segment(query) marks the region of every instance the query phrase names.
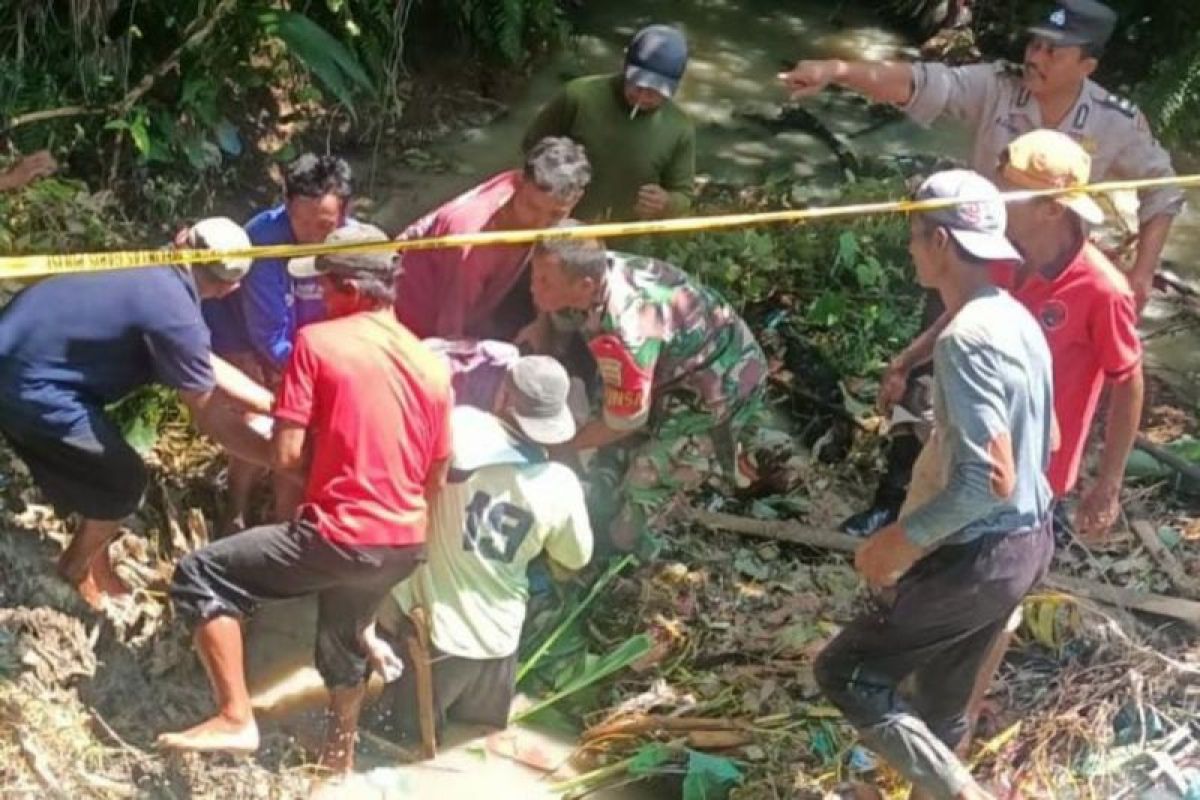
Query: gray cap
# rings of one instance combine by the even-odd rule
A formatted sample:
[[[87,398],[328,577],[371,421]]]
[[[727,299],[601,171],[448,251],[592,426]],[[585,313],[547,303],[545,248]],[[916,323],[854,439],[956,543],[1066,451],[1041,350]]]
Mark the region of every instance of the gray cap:
[[[1022,261],[1021,256],[1005,236],[1007,219],[1005,203],[995,185],[977,173],[962,168],[936,173],[923,182],[916,193],[916,200],[951,199],[962,201],[955,205],[922,213],[925,217],[946,228],[959,244],[976,258],[987,261]]]
[[[227,217],[213,217],[202,220],[189,228],[186,237],[186,247],[193,249],[236,250],[250,249],[252,245],[247,235],[242,227]],[[234,283],[241,281],[249,271],[252,261],[248,258],[224,258],[218,261],[207,264],[211,273],[223,282]]]
[[[1115,28],[1118,16],[1111,8],[1095,0],[1061,0],[1044,22],[1030,28],[1030,33],[1048,40],[1059,46],[1079,46],[1092,45],[1102,47],[1107,43]]]
[[[367,253],[337,253],[289,259],[288,271],[291,276],[297,278],[309,278],[324,274],[351,275],[365,273],[388,275],[394,274],[396,252],[388,250]],[[375,226],[364,224],[351,224],[333,231],[325,240],[324,244],[358,244],[391,241],[385,233]]]
[[[531,440],[539,444],[552,445],[567,442],[575,435],[576,427],[567,402],[570,386],[569,376],[560,363],[549,356],[527,356],[519,359],[508,369],[505,381],[509,405],[507,409],[524,434]]]
[[[667,25],[652,25],[637,31],[626,52],[625,67],[625,79],[637,87],[652,89],[669,98],[674,95],[685,71],[688,55],[686,39],[680,31]]]

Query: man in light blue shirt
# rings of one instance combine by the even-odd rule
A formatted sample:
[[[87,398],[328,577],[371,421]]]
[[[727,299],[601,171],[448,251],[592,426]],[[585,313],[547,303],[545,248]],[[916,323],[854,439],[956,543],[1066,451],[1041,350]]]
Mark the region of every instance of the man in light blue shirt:
[[[932,175],[918,191],[917,199],[952,199],[958,205],[912,216],[910,248],[920,284],[938,291],[952,319],[936,342],[934,360],[936,434],[930,452],[942,486],[907,515],[870,537],[856,553],[856,568],[873,588],[895,587],[893,599],[850,622],[819,657],[814,672],[823,691],[858,730],[864,742],[913,783],[921,798],[988,798],[953,752],[967,733],[966,713],[974,682],[994,640],[1014,610],[1047,569],[1054,549],[1049,524],[1052,495],[1045,473],[1052,447],[1053,415],[1051,358],[1042,330],[1024,306],[990,282],[989,265],[1021,258],[1005,237],[1006,209],[994,185],[974,172],[955,170]],[[897,688],[911,676],[916,689],[907,700],[900,699]]]

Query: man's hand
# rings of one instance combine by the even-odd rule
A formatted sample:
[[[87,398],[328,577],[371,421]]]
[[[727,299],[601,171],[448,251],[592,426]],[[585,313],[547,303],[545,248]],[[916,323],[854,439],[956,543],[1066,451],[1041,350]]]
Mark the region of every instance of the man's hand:
[[[1084,494],[1075,515],[1075,524],[1080,537],[1086,541],[1096,543],[1102,542],[1115,522],[1120,511],[1119,501],[1121,484],[1119,480],[1100,479]]]
[[[902,400],[906,391],[909,374],[909,370],[905,362],[898,357],[890,362],[883,375],[878,392],[877,403],[878,411],[885,416],[889,414],[893,406]]]
[[[650,219],[662,217],[667,210],[670,198],[669,193],[658,184],[646,184],[639,188],[634,210],[638,217],[644,219]]]
[[[826,89],[833,80],[836,74],[836,62],[819,60],[799,61],[791,71],[778,74],[778,78],[785,86],[789,92],[792,99],[799,99],[813,96]]]
[[[879,589],[893,586],[925,552],[923,548],[911,542],[907,537],[900,522],[889,525],[873,535],[860,546],[855,555],[855,568],[872,588]]]
[[[534,320],[519,331],[514,340],[514,344],[522,354],[531,355],[546,354],[550,348],[550,325],[544,314],[540,314]]]
[[[1153,273],[1145,274],[1132,272],[1127,274],[1128,281],[1133,292],[1137,310],[1140,316],[1149,300],[1153,290]]]

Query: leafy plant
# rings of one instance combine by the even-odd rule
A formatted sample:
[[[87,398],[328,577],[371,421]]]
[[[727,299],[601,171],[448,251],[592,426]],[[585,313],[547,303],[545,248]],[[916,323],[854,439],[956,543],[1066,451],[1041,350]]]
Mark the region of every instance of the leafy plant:
[[[354,112],[354,95],[357,90],[373,95],[375,87],[354,54],[341,42],[306,16],[295,12],[270,9],[259,13],[258,20],[265,34],[278,37],[295,57],[350,111]]]
[[[638,634],[629,638],[619,646],[602,656],[593,656],[589,659],[586,653],[582,664],[571,666],[572,671],[550,694],[527,709],[514,715],[510,721],[515,723],[539,714],[562,700],[591,686],[639,660],[652,650],[653,642],[647,634]]]
[[[522,63],[530,52],[539,50],[564,38],[566,29],[557,0],[439,0],[443,10],[457,16],[460,30],[470,46],[486,58],[510,64]]]
[[[1186,46],[1165,54],[1155,65],[1153,78],[1139,90],[1144,112],[1154,121],[1156,133],[1169,144],[1193,144],[1200,135],[1200,33],[1193,27],[1191,41]]]
[[[656,237],[644,245],[650,253],[677,265],[727,297],[756,328],[777,327],[812,342],[843,375],[865,375],[876,370],[918,331],[924,297],[913,279],[907,250],[908,226],[902,215],[861,217],[842,224],[824,222],[786,227],[769,227],[675,237]],[[905,188],[899,179],[868,180],[847,187],[839,202],[903,196]],[[780,187],[757,202],[775,209],[790,203],[789,187]]]

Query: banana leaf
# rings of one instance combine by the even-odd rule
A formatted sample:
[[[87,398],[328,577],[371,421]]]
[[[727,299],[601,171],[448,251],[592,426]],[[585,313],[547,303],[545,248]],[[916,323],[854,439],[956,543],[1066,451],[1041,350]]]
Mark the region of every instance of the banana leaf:
[[[593,662],[562,687],[528,709],[513,716],[509,721],[514,724],[533,716],[566,698],[598,682],[623,669],[649,653],[653,645],[651,638],[645,634],[637,634],[627,640],[617,648]]]

